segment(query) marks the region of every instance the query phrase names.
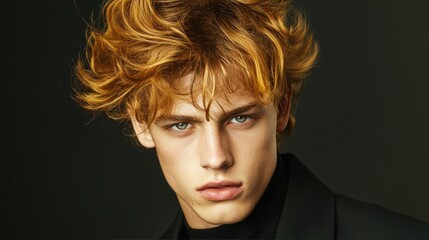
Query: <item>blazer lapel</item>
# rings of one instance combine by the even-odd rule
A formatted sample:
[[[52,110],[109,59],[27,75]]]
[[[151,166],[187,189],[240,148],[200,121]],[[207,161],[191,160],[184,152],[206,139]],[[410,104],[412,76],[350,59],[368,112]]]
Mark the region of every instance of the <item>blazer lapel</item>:
[[[176,216],[171,224],[167,230],[160,238],[161,239],[178,239],[180,238],[180,234],[183,227],[182,216],[182,214],[180,210],[179,210]]]
[[[300,162],[291,154],[287,154],[282,156],[288,166],[289,176],[287,192],[285,204],[283,209],[283,213],[279,223],[276,235],[276,239],[305,240],[315,239],[320,240],[328,240],[335,239],[335,196],[333,192],[324,185]]]

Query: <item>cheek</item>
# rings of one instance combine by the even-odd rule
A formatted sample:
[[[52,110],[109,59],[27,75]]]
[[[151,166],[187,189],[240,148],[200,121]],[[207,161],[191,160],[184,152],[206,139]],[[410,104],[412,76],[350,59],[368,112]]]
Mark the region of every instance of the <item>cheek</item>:
[[[252,159],[259,159],[267,157],[267,153],[271,155],[272,152],[276,152],[276,126],[275,122],[268,118],[257,123],[252,130],[246,131],[235,137],[235,144],[234,148],[243,154],[248,156]]]
[[[261,185],[265,185],[265,182],[269,179],[271,175],[274,170],[277,157],[276,123],[273,119],[267,118],[266,120],[262,121],[254,131],[246,137],[246,141],[243,145],[248,146],[244,148],[242,147],[241,153],[245,160],[245,164],[244,168],[247,168],[247,171],[250,176],[258,176],[259,180],[254,183],[256,187]]]
[[[274,168],[277,155],[276,146],[276,135],[275,126],[274,129],[267,126],[267,128],[257,134],[258,137],[253,139],[253,147],[248,149],[251,151],[248,153],[251,157],[252,162],[253,170],[263,175],[270,175],[271,170]]]
[[[177,193],[181,192],[184,185],[190,185],[191,183],[189,178],[192,176],[192,160],[191,155],[190,148],[171,140],[172,139],[166,139],[158,136],[158,138],[155,138],[157,156],[163,173],[166,180],[172,189]]]

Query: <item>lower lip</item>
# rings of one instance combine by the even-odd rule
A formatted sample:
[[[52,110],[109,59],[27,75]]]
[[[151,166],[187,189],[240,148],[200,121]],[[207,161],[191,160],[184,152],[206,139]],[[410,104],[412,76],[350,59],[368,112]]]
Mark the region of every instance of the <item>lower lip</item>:
[[[231,200],[235,198],[242,193],[243,190],[242,190],[241,186],[227,186],[229,187],[215,188],[208,188],[199,191],[203,198],[210,201],[222,201]]]

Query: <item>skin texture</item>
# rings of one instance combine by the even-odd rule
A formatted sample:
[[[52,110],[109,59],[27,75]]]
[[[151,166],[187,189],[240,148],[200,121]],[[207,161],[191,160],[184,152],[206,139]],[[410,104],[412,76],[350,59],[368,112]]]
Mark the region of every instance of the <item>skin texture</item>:
[[[272,176],[276,166],[277,147],[276,142],[276,133],[284,129],[287,124],[289,109],[289,103],[284,112],[278,114],[277,108],[271,103],[262,105],[250,94],[240,91],[236,91],[223,97],[216,98],[216,102],[210,107],[210,120],[207,120],[205,112],[197,108],[188,101],[176,99],[172,111],[168,116],[158,119],[147,129],[145,124],[138,122],[135,118],[131,118],[134,129],[141,144],[148,148],[156,148],[157,153],[163,173],[167,181],[176,194],[185,217],[188,223],[192,228],[199,229],[211,228],[219,225],[235,223],[245,219],[252,211],[264,192]],[[233,199],[222,201],[210,201],[202,197],[198,189],[205,184],[225,180],[240,183],[241,193]]]

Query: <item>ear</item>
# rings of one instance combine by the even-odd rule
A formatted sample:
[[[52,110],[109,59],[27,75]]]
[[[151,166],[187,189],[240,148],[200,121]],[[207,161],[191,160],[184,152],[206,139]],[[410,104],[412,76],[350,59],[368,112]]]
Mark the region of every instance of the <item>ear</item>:
[[[291,105],[291,95],[289,91],[288,92],[285,98],[280,101],[278,108],[277,127],[277,131],[280,132],[282,132],[286,127],[288,123]]]
[[[143,146],[147,148],[151,148],[155,147],[155,143],[154,142],[151,134],[149,129],[145,123],[142,123],[137,120],[135,116],[135,115],[130,113],[129,115],[133,128],[138,140]]]

